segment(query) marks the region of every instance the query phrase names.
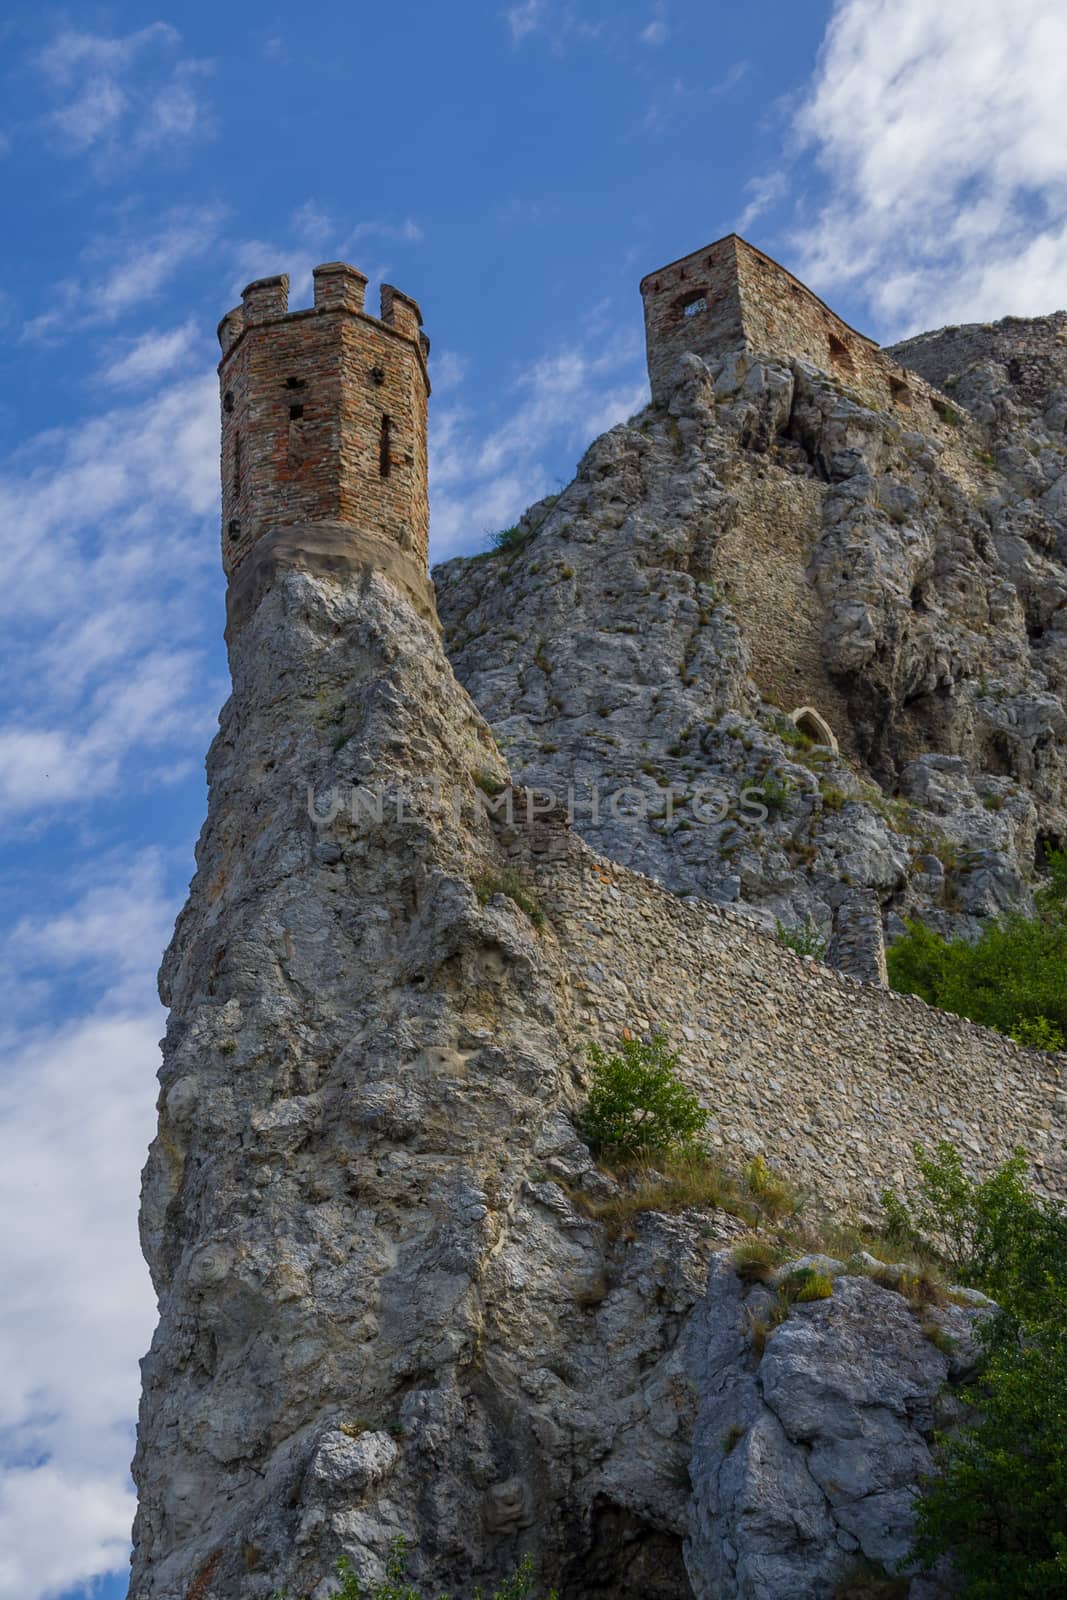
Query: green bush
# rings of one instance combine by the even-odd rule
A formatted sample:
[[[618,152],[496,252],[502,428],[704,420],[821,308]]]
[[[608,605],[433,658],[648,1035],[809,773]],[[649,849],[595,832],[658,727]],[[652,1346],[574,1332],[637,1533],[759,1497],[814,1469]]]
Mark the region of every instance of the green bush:
[[[916,1147],[919,1183],[914,1197],[883,1196],[890,1233],[916,1246],[942,1253],[962,1280],[993,1296],[1000,1309],[980,1332],[987,1351],[979,1381],[963,1396],[973,1408],[973,1422],[938,1443],[939,1474],[924,1483],[917,1509],[917,1535],[911,1559],[928,1569],[947,1557],[963,1581],[962,1593],[972,1600],[1067,1598],[1067,1213],[1034,1195],[1026,1181],[1026,1159],[1020,1151],[983,1182],[970,1177],[955,1146],[942,1141],[930,1155]]]
[[[535,889],[523,874],[514,869],[507,868],[481,874],[474,880],[474,889],[481,905],[486,905],[498,893],[512,900],[524,913],[533,925],[539,928],[544,925],[545,917],[538,900]]]
[[[887,951],[890,985],[898,991],[919,995],[932,1005],[969,1018],[1035,1048],[1062,1049],[1067,1035],[1067,852],[1049,854],[1050,881],[1038,894],[1038,914],[1033,920],[1014,913],[991,922],[974,944],[962,939],[947,941],[919,922],[910,922],[907,934]]]
[[[764,779],[758,788],[762,803],[771,819],[781,816],[785,811],[794,788],[789,779],[775,775]]]
[[[665,1036],[657,1032],[650,1042],[624,1037],[617,1052],[609,1055],[595,1043],[588,1048],[592,1067],[592,1085],[581,1125],[594,1150],[610,1159],[632,1161],[687,1146],[704,1127],[709,1117],[697,1098],[678,1077],[678,1055],[668,1049]]]
[[[493,533],[489,537],[490,552],[505,552],[515,550],[525,543],[531,536],[528,529],[523,528],[519,523]]]
[[[779,943],[801,955],[814,957],[821,960],[826,956],[827,943],[814,920],[808,917],[802,926],[789,929],[780,920],[776,920],[776,937]]]
[[[1045,1317],[1040,1322],[991,1340],[991,1349],[979,1384],[965,1396],[977,1409],[977,1421],[940,1445],[940,1475],[928,1481],[919,1502],[914,1557],[927,1569],[947,1555],[964,1582],[963,1594],[974,1600],[1048,1600],[1067,1594],[1067,1291],[1062,1283],[1047,1288]]]
[[[386,1580],[368,1589],[364,1589],[347,1556],[338,1561],[336,1571],[341,1584],[335,1592],[336,1600],[429,1600],[418,1587],[407,1581],[408,1566],[407,1541],[401,1534],[393,1539],[386,1569]],[[526,1555],[513,1576],[494,1589],[490,1600],[526,1600],[533,1595],[535,1576],[532,1558]],[[471,1593],[471,1600],[486,1600],[483,1588],[477,1585]],[[545,1600],[559,1600],[553,1589]],[[435,1600],[451,1600],[447,1594],[441,1594]]]

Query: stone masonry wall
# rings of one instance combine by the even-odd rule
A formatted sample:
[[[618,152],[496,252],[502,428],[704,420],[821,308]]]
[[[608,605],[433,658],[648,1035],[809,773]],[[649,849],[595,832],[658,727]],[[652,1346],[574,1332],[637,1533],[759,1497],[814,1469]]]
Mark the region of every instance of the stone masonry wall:
[[[988,1171],[1022,1145],[1033,1161],[1039,1185],[1062,1198],[1067,1192],[1063,1139],[1067,1136],[1067,1057],[1029,1051],[988,1030],[792,953],[738,914],[709,904],[682,901],[638,874],[602,860],[561,831],[552,851],[535,856],[542,902],[569,966],[575,1034],[611,1046],[627,1027],[639,1034],[660,1026],[681,1054],[686,1077],[715,1115],[713,1138],[734,1158],[760,1152],[822,1199],[875,1211],[880,1188],[902,1183],[912,1168],[912,1141],[954,1140],[978,1171]]]
[[[283,277],[256,282],[245,290],[242,307],[228,314],[220,326],[222,423],[223,564],[229,576],[263,535],[278,526],[333,521],[380,533],[413,557],[420,570],[426,565],[428,536],[426,341],[420,333],[421,317],[416,303],[385,285],[378,319],[363,311],[364,275],[340,263],[315,269],[315,306],[288,313],[288,280]]]
[[[873,341],[853,329],[783,267],[733,233],[646,276],[642,283],[649,372],[654,402],[663,403],[668,396],[670,375],[680,354],[690,352],[709,360],[745,344],[752,352],[806,360],[838,378],[879,410],[895,407],[905,413],[914,405],[927,412],[932,402],[928,387],[915,374],[906,371]]]

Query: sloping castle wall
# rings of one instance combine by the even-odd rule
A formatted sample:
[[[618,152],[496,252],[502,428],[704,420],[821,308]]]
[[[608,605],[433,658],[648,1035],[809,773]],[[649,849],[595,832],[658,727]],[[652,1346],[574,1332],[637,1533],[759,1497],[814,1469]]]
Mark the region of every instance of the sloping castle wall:
[[[714,1114],[713,1137],[732,1157],[760,1153],[820,1198],[877,1212],[880,1189],[905,1181],[913,1168],[912,1143],[952,1139],[977,1171],[988,1172],[1022,1145],[1033,1162],[1039,1183],[1049,1194],[1066,1195],[1067,1057],[1026,1050],[998,1034],[790,951],[739,914],[722,907],[680,900],[641,875],[599,858],[548,819],[532,856],[545,911],[566,956],[575,1037],[615,1046],[626,1027],[639,1034],[661,1027],[681,1055],[685,1076]],[[519,829],[518,851],[531,849]]]

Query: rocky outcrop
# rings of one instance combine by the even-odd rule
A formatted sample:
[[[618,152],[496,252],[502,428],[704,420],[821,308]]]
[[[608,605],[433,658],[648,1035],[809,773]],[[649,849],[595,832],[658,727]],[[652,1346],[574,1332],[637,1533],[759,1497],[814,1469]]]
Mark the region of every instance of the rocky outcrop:
[[[603,1218],[622,1197],[576,1133],[589,1039],[674,1016],[695,1060],[727,1160],[731,1127],[760,1150],[775,1102],[798,1160],[822,1172],[843,1129],[842,1182],[859,1189],[920,1113],[988,1152],[937,1053],[956,1024],[919,1025],[876,986],[814,969],[703,897],[836,933],[835,959],[880,978],[874,896],[892,921],[916,909],[950,927],[1027,898],[1039,847],[1064,829],[1063,710],[1055,667],[1060,524],[1049,401],[1038,464],[986,462],[986,439],[1031,396],[1006,397],[983,367],[957,386],[975,412],[911,419],[872,410],[812,366],[737,353],[714,365],[683,357],[665,410],[650,410],[596,442],[560,499],[532,508],[501,555],[449,565],[438,578],[458,684],[424,593],[362,545],[358,564],[306,560],[316,532],[290,524],[229,613],[233,689],[208,760],[210,796],[194,881],[160,977],[168,1018],[156,1136],[144,1177],[142,1232],[161,1311],[143,1376],[133,1600],[325,1600],[339,1556],[374,1582],[398,1533],[411,1541],[413,1576],[431,1592],[501,1579],[529,1551],[564,1600],[825,1594],[853,1559],[886,1563],[906,1549],[913,1482],[926,1463],[940,1386],[967,1358],[970,1312],[938,1314],[959,1354],[943,1354],[898,1294],[841,1274],[828,1300],[794,1305],[758,1358],[750,1334],[769,1290],[744,1288],[716,1250],[739,1226],[715,1211],[640,1212],[612,1230]],[[1026,1106],[1052,1149],[1062,1108],[1056,1069],[999,1040],[979,1040],[975,1057],[1004,1059],[1020,1091],[980,1113],[1004,1140]],[[575,830],[547,807],[571,788]],[[529,826],[507,820],[508,799],[529,801]],[[771,994],[769,959],[793,963]],[[812,1005],[826,1010],[824,1038],[812,1040]]]
[[[209,759],[210,804],[191,893],[163,967],[161,992],[171,1009],[161,1074],[160,1125],[145,1174],[141,1231],[161,1306],[159,1327],[146,1362],[135,1474],[139,1490],[132,1593],[139,1600],[325,1594],[337,1557],[347,1552],[361,1577],[380,1576],[391,1536],[410,1537],[415,1571],[436,1591],[503,1576],[528,1549],[565,1595],[682,1596],[690,1399],[678,1343],[688,1313],[705,1291],[708,1223],[648,1216],[624,1246],[575,1206],[567,1192],[604,1184],[568,1120],[584,1074],[579,1038],[567,1018],[554,937],[495,887],[503,853],[480,788],[503,770],[486,728],[453,678],[434,630],[383,577],[353,585],[291,571],[279,575],[231,646],[234,688]]]
[[[948,386],[951,398],[902,393],[890,411],[873,410],[841,380],[806,363],[736,352],[710,365],[692,355],[677,362],[667,406],[647,410],[594,443],[559,499],[532,508],[500,554],[449,562],[434,574],[451,658],[522,781],[577,798],[576,825],[598,850],[685,892],[741,905],[769,925],[814,923],[829,937],[835,910],[851,886],[876,893],[892,935],[910,914],[962,932],[1009,905],[1027,906],[1047,846],[1067,838],[1067,681],[1056,654],[1067,633],[1067,502],[1059,489],[1067,468],[1060,318],[995,325],[996,360],[980,358],[984,330],[964,330],[970,364],[953,382],[942,336],[925,336],[896,352]],[[799,734],[788,713],[814,706],[833,730],[840,753]],[[623,785],[642,794],[626,816],[610,813],[604,798]],[[696,815],[690,797],[710,790],[723,797],[721,817]],[[769,786],[768,815],[755,815],[743,803],[745,789]],[[1010,378],[1015,345],[1026,381]],[[666,807],[668,785],[689,799]],[[1049,352],[1045,389],[1034,375]]]
[[[788,1317],[775,1326],[780,1294],[775,1285],[744,1286],[725,1257],[718,1257],[690,1339],[699,1404],[691,1472],[693,1492],[687,1562],[696,1600],[847,1597],[864,1572],[893,1576],[907,1560],[914,1533],[914,1498],[919,1480],[934,1470],[931,1440],[962,1414],[951,1387],[973,1371],[978,1355],[976,1327],[987,1311],[951,1304],[918,1314],[903,1295],[868,1276],[849,1276],[841,1263],[816,1258],[781,1270],[780,1281],[804,1265],[837,1274],[829,1297],[791,1305]],[[942,1583],[920,1575],[907,1587],[914,1600],[946,1593]]]

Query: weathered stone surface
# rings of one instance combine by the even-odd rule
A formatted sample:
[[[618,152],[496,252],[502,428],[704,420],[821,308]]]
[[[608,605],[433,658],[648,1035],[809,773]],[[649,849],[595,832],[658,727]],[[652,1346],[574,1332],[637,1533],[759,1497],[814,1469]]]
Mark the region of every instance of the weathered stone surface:
[[[560,498],[536,507],[520,526],[529,536],[501,555],[448,562],[434,574],[452,664],[491,724],[517,778],[561,796],[575,789],[575,824],[599,852],[658,879],[671,889],[749,908],[766,926],[814,924],[826,938],[849,886],[874,892],[891,934],[917,913],[945,931],[972,932],[999,909],[1028,906],[1045,845],[1067,839],[1067,528],[1057,486],[1066,474],[1062,317],[996,326],[998,360],[970,366],[946,399],[917,378],[908,403],[886,402],[845,372],[747,343],[725,353],[715,322],[706,359],[685,352],[660,377],[662,402],[596,441]],[[840,753],[799,743],[789,712],[810,705],[832,728]],[[927,336],[897,353],[941,376],[943,336]],[[1011,383],[1009,349],[1018,344],[1031,375],[1048,353],[1047,389]],[[770,783],[778,799],[765,817],[744,806],[743,792]],[[709,815],[692,798],[710,790],[724,797],[725,815]],[[612,810],[608,798],[623,786],[641,796]],[[964,330],[975,349],[985,330]]]
[[[706,1219],[643,1218],[632,1243],[618,1246],[578,1211],[553,1173],[579,1186],[597,1175],[567,1116],[579,1092],[581,1042],[570,1025],[558,945],[502,893],[481,903],[473,885],[506,859],[473,777],[503,770],[486,728],[452,676],[435,630],[380,576],[355,586],[285,570],[232,643],[234,690],[209,759],[211,802],[191,893],[163,967],[162,992],[171,1009],[161,1080],[160,1127],[144,1177],[143,1240],[160,1298],[160,1326],[147,1359],[135,1474],[140,1492],[132,1593],[140,1600],[214,1597],[318,1594],[342,1552],[367,1579],[380,1574],[391,1536],[410,1536],[415,1568],[435,1590],[503,1575],[528,1548],[573,1597],[594,1568],[612,1593],[637,1596],[654,1549],[666,1600],[686,1593],[680,1554],[692,1405],[677,1342],[706,1277]],[[382,814],[312,821],[308,793],[323,816],[331,790],[381,784],[393,803]],[[460,822],[433,801],[433,777],[463,794]]]
[[[980,362],[958,389],[969,416],[946,420],[919,381],[903,400],[878,352],[853,393],[839,358],[821,371],[815,348],[773,350],[742,316],[742,344],[709,362],[686,350],[662,375],[668,401],[594,443],[564,495],[530,510],[510,553],[444,568],[439,587],[456,667],[497,737],[452,674],[415,558],[425,470],[417,447],[396,478],[346,434],[329,483],[284,452],[287,428],[316,418],[270,412],[239,492],[259,495],[262,557],[230,595],[231,694],[209,757],[210,802],[194,881],[160,977],[169,1014],[156,1137],[144,1176],[142,1232],[160,1303],[138,1430],[133,1600],[325,1600],[339,1555],[374,1582],[396,1533],[410,1538],[414,1575],[431,1592],[497,1580],[529,1550],[565,1600],[821,1595],[859,1554],[890,1564],[903,1552],[941,1385],[968,1367],[980,1303],[936,1314],[958,1345],[948,1358],[926,1338],[901,1295],[839,1274],[831,1300],[794,1307],[756,1362],[749,1335],[775,1288],[744,1289],[714,1249],[739,1226],[713,1212],[642,1213],[614,1236],[587,1206],[619,1195],[575,1130],[587,1083],[586,1044],[665,1026],[729,1160],[764,1151],[825,1199],[860,1203],[906,1175],[912,1138],[954,1137],[981,1171],[1024,1141],[1047,1193],[1064,1190],[1062,1064],[781,948],[766,927],[812,919],[825,933],[856,892],[877,897],[891,927],[916,910],[951,928],[1028,899],[1040,845],[1063,836],[1062,511],[1064,400]],[[289,319],[278,279],[256,284],[221,336],[235,373],[262,334],[266,365],[231,412],[247,417],[323,329],[362,322],[358,273],[320,271],[318,311]],[[334,493],[376,466],[394,562],[334,532]],[[416,308],[393,295],[372,335],[403,343],[407,376],[422,375]],[[813,749],[790,716],[815,707],[837,740]],[[575,828],[536,791],[577,789]],[[351,348],[348,389],[369,379]],[[1010,442],[1021,418],[1035,450]]]
[[[765,1600],[788,1595],[793,1600],[825,1600],[863,1557],[892,1574],[907,1556],[913,1534],[915,1485],[933,1467],[929,1448],[947,1380],[965,1376],[976,1360],[975,1321],[986,1313],[950,1306],[923,1315],[956,1344],[950,1355],[931,1342],[907,1299],[867,1278],[837,1276],[830,1299],[792,1306],[788,1318],[770,1333],[762,1356],[752,1347],[752,1321],[766,1315],[766,1290],[746,1291],[723,1256],[713,1265],[706,1301],[695,1318],[689,1346],[700,1404],[690,1471],[693,1483],[687,1563],[696,1600]],[[915,1594],[939,1592],[924,1580],[914,1586]]]

